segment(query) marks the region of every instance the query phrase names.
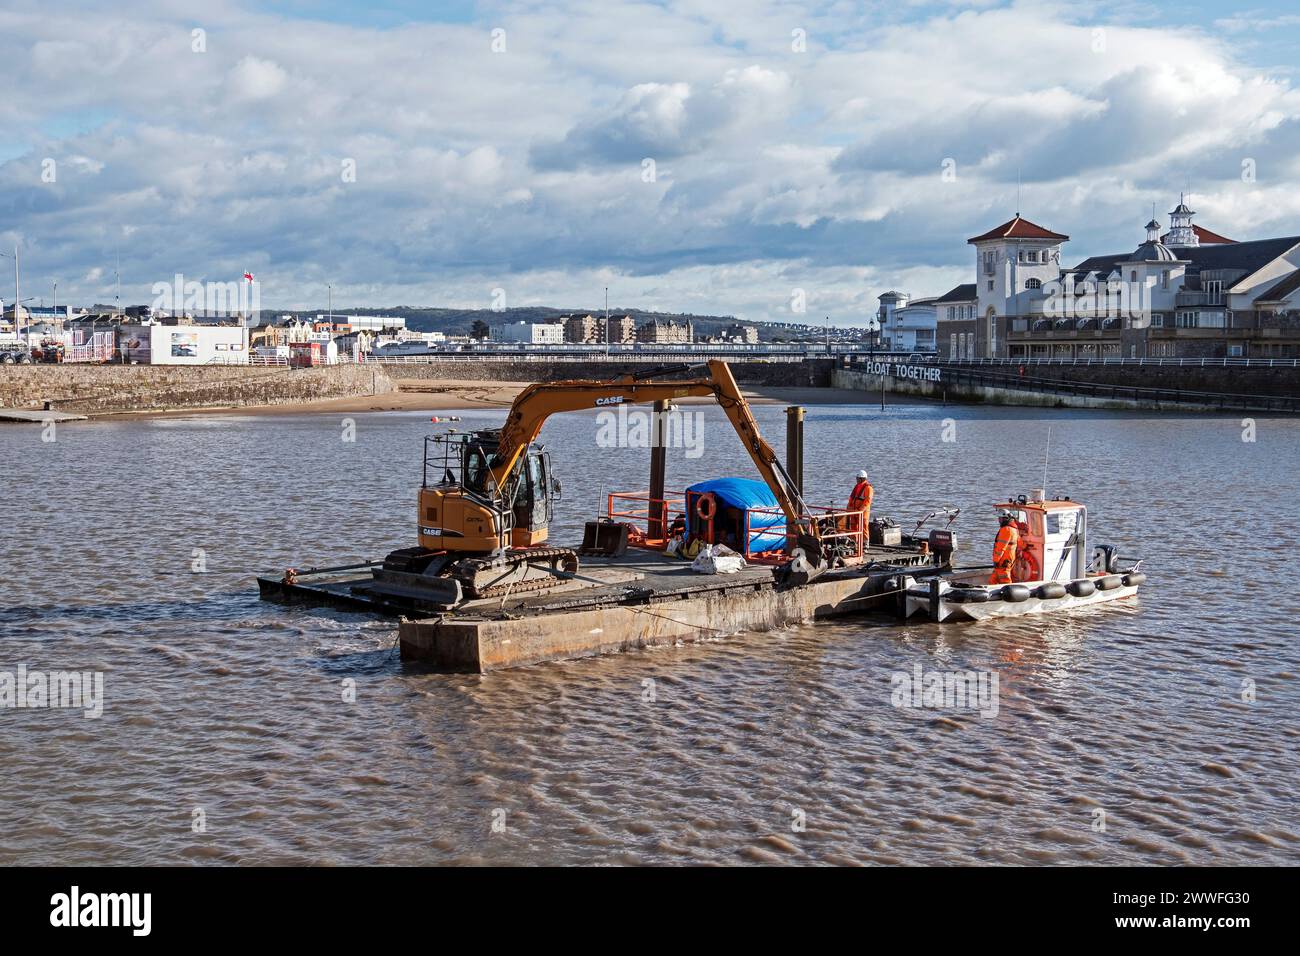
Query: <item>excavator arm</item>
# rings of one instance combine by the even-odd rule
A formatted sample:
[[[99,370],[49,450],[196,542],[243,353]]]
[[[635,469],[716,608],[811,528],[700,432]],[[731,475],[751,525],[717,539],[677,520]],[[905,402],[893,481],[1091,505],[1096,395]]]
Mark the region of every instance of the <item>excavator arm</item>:
[[[790,524],[806,534],[816,536],[815,526],[799,493],[771,447],[762,437],[748,404],[741,393],[727,364],[719,360],[710,360],[707,365],[709,376],[675,381],[644,380],[633,373],[601,383],[577,381],[533,384],[521,392],[512,405],[491,464],[492,477],[497,488],[502,488],[521,456],[538,436],[546,420],[554,414],[593,408],[611,408],[626,404],[641,404],[687,397],[713,397],[723,409],[766,484],[771,489]]]

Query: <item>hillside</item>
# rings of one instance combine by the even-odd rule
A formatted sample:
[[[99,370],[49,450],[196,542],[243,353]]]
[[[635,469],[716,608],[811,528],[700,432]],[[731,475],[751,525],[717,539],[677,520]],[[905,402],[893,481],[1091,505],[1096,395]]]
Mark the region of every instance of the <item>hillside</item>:
[[[565,315],[589,313],[600,316],[604,309],[563,309],[548,307],[521,307],[498,311],[487,309],[460,309],[396,306],[385,308],[335,308],[337,314],[390,315],[405,317],[408,328],[418,331],[439,331],[449,334],[467,335],[475,321],[482,320],[493,328],[522,321],[543,322]],[[698,336],[716,335],[729,325],[738,321],[734,316],[703,315],[618,309],[611,307],[610,315],[631,314],[639,324],[653,319],[678,322],[692,321]],[[794,333],[790,326],[778,323],[745,322],[758,328],[761,340],[770,341],[774,338],[790,338]],[[324,309],[298,312],[302,315],[324,314]]]

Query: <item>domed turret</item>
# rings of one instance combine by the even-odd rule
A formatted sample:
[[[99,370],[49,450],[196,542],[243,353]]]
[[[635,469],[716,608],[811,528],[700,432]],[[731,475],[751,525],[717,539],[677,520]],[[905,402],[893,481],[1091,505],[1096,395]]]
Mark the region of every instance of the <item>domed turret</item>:
[[[1131,256],[1129,261],[1138,262],[1162,262],[1177,261],[1177,257],[1165,244],[1160,241],[1160,224],[1153,218],[1146,226],[1147,235],[1146,241],[1137,248]]]

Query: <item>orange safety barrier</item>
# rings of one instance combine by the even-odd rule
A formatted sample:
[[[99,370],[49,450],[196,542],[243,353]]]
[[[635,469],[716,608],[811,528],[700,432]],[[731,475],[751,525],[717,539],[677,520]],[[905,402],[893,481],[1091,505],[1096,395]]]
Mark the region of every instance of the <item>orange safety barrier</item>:
[[[667,492],[663,499],[652,498],[648,492],[607,494],[607,513],[609,519],[630,524],[629,544],[662,551],[667,545],[667,535],[652,534],[652,505],[661,505],[665,532],[679,518],[686,522],[685,492]],[[778,508],[751,508],[746,511],[743,558],[758,563],[780,564],[786,560],[789,541],[785,525],[785,514]],[[867,531],[860,520],[861,512],[811,506],[809,510],[822,540],[845,539],[851,542],[853,555],[845,558],[851,565],[862,558],[867,540]],[[755,550],[752,544],[763,536],[782,535],[786,540],[785,546],[776,550]],[[758,515],[766,518],[756,528],[755,520]]]
[[[607,497],[607,516],[612,520],[631,524],[632,530],[629,534],[629,544],[661,551],[666,547],[668,539],[667,531],[679,517],[685,522],[686,517],[684,492],[667,492],[664,498],[652,498],[648,492],[634,493],[610,493]],[[653,518],[656,510],[662,515],[662,529],[652,526],[660,523]]]
[[[860,512],[810,506],[809,512],[818,529],[819,537],[824,541],[835,539],[846,539],[852,542],[854,555],[845,557],[846,563],[855,563],[862,558],[867,537],[866,529],[861,527]],[[780,563],[785,561],[790,544],[788,534],[786,548],[779,551],[754,551],[751,545],[759,537],[781,533],[785,517],[780,508],[753,508],[748,510],[746,518],[746,544],[743,556],[748,560],[763,563]],[[760,527],[754,527],[754,515],[770,516]],[[782,524],[771,521],[772,517],[780,517]]]

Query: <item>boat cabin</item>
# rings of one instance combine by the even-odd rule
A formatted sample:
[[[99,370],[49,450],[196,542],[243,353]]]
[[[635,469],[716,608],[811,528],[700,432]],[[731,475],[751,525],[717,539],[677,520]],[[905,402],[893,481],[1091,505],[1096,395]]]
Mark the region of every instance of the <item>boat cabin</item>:
[[[1036,491],[1027,496],[1017,496],[1014,500],[994,505],[997,510],[1011,512],[1020,533],[1020,548],[1011,576],[1015,582],[1049,581],[1067,582],[1087,576],[1090,557],[1086,545],[1087,518],[1085,505],[1063,496],[1044,501],[1042,491]]]

